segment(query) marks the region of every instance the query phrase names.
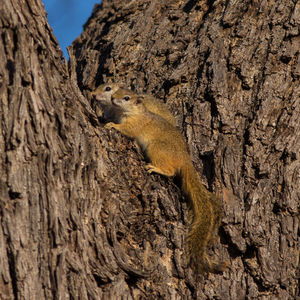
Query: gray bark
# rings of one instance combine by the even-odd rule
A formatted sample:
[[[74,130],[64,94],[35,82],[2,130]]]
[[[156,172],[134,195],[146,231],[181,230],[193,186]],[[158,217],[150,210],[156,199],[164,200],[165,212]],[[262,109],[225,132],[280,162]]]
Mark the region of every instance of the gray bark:
[[[1,98],[0,117],[0,299],[280,299],[293,299],[299,296],[298,280],[299,272],[300,101],[300,57],[299,50],[300,6],[297,1],[127,1],[103,1],[102,6],[96,6],[80,37],[75,40],[70,50],[70,65],[66,65],[47,21],[43,6],[36,0],[18,1],[3,0],[0,4],[0,92]],[[222,198],[225,214],[216,244],[210,251],[213,257],[230,261],[230,269],[222,274],[196,275],[188,266],[184,245],[188,230],[186,201],[175,181],[158,175],[148,175],[144,169],[146,162],[132,141],[113,130],[109,131],[97,122],[87,99],[80,94],[77,83],[84,95],[101,83],[109,80],[124,83],[136,91],[149,93],[166,102],[178,120],[178,126],[186,138],[192,159],[205,185]]]

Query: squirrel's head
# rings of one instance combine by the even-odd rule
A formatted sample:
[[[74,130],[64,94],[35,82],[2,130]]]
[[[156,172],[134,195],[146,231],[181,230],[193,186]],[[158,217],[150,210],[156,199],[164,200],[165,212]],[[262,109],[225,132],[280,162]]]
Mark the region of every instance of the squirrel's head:
[[[107,83],[99,86],[93,91],[90,94],[93,99],[97,101],[110,101],[112,94],[116,92],[118,89],[122,89],[125,87],[120,84],[112,83]]]
[[[112,95],[112,101],[113,105],[115,105],[123,109],[125,112],[130,113],[136,113],[144,111],[145,109],[143,102],[143,96],[132,93],[134,92],[123,90],[118,90],[117,92]]]

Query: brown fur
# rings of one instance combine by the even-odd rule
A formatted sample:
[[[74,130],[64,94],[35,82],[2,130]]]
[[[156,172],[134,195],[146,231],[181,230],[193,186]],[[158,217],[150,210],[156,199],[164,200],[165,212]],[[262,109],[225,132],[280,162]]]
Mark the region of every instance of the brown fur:
[[[119,90],[113,94],[112,99],[113,105],[120,108],[125,112],[121,124],[109,123],[104,127],[116,129],[125,135],[136,140],[150,161],[146,168],[149,173],[154,172],[167,176],[172,176],[178,173],[182,178],[182,185],[184,192],[188,195],[193,216],[190,232],[188,238],[188,246],[192,264],[197,271],[208,272],[222,271],[225,265],[212,262],[208,259],[205,251],[208,244],[212,241],[221,221],[222,210],[217,198],[202,185],[189,157],[185,141],[179,131],[162,117],[147,110],[143,102],[143,97],[132,95],[123,90]]]
[[[91,92],[91,96],[94,98],[96,105],[94,108],[98,116],[98,117],[102,117],[103,121],[109,122],[112,121],[115,123],[120,123],[123,115],[122,112],[124,111],[117,106],[113,106],[111,100],[112,94],[120,89],[125,93],[131,96],[137,96],[137,94],[125,88],[121,85],[114,83],[108,83],[99,86],[95,91]],[[176,125],[176,121],[174,117],[165,104],[160,101],[154,97],[149,95],[144,94],[139,96],[142,101],[145,107],[151,112],[162,117],[175,127]],[[107,86],[111,88],[111,91],[106,91]]]

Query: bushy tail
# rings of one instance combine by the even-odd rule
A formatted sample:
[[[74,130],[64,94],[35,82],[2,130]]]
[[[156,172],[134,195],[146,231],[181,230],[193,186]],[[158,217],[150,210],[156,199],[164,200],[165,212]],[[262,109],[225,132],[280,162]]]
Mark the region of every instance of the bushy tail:
[[[197,173],[191,163],[189,163],[182,168],[181,172],[183,189],[189,199],[192,212],[193,213],[190,231],[188,237],[188,248],[192,265],[196,271],[203,272],[219,272],[223,271],[225,267],[224,264],[217,263],[210,261],[206,253],[206,249],[208,245],[213,239],[220,224],[222,216],[222,207],[216,196],[209,192],[201,183]]]

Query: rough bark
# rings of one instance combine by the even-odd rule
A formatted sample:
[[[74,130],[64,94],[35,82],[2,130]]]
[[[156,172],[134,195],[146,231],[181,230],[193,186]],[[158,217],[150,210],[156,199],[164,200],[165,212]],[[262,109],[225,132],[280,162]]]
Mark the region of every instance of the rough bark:
[[[43,7],[38,0],[16,1],[3,0],[0,4],[0,46],[1,98],[0,115],[0,299],[189,299],[193,298],[204,299],[292,299],[299,296],[297,277],[299,269],[300,102],[299,5],[298,1],[126,1],[105,1],[95,8],[81,35],[72,45],[70,69],[64,63],[56,41],[47,22]],[[178,126],[186,137],[191,156],[204,184],[223,199],[225,214],[217,243],[211,250],[212,256],[230,260],[230,269],[222,275],[197,275],[188,267],[184,243],[187,233],[187,205],[175,181],[156,175],[149,175],[144,171],[145,161],[133,143],[113,130],[105,130],[97,121],[88,103],[76,86],[76,78],[83,93],[108,80],[121,82],[140,92],[151,93],[167,103],[178,120]]]

